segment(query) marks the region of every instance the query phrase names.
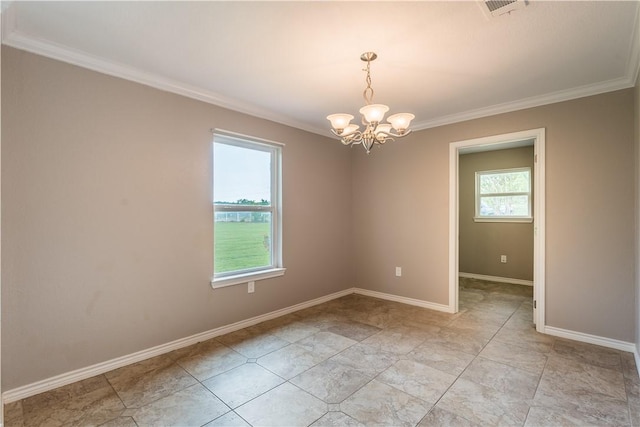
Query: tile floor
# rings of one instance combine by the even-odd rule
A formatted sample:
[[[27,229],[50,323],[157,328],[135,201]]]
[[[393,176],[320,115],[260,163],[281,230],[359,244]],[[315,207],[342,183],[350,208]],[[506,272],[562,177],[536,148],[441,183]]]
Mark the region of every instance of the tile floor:
[[[453,315],[354,294],[48,392],[4,406],[6,426],[67,425],[150,426],[346,426],[515,425],[537,426],[566,425],[640,425],[640,383],[632,354],[538,334],[532,326],[532,288],[463,279],[460,292],[460,313]]]

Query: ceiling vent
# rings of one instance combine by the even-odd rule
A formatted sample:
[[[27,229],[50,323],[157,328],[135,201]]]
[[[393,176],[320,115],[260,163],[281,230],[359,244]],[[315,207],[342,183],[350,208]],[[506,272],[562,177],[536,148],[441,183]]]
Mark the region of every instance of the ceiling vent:
[[[524,8],[527,4],[526,0],[478,0],[481,8],[486,17],[490,19],[506,14],[510,13],[516,10]]]

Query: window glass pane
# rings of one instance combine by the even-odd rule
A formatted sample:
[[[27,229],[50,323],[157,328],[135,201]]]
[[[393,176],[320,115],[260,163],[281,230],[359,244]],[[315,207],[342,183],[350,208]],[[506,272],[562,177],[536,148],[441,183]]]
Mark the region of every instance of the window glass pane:
[[[530,192],[530,171],[526,170],[521,171],[497,173],[483,173],[479,175],[480,181],[479,186],[480,194],[511,193],[524,192]]]
[[[271,152],[214,142],[214,204],[266,205],[270,205],[271,201]]]
[[[479,216],[529,216],[529,195],[518,195],[516,196],[484,196],[480,198],[480,207]]]
[[[269,267],[272,263],[272,237],[271,212],[215,212],[214,255],[214,270],[216,274],[234,271],[254,269],[262,267]]]

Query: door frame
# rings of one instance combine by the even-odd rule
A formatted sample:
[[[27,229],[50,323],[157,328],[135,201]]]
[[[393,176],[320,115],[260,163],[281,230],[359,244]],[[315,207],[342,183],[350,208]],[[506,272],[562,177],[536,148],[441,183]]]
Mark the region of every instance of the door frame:
[[[449,310],[454,313],[459,312],[459,297],[458,293],[459,279],[459,158],[460,152],[471,148],[492,150],[509,147],[518,142],[527,141],[533,141],[534,151],[534,187],[533,191],[534,203],[533,209],[534,221],[534,259],[533,263],[534,305],[533,318],[537,331],[543,333],[545,328],[545,239],[546,229],[545,206],[545,128],[528,130],[460,141],[450,143],[449,166],[449,215]]]

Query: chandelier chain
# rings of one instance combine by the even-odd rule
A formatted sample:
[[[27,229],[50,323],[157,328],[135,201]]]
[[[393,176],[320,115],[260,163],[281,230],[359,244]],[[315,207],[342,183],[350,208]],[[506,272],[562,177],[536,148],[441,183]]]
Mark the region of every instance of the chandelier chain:
[[[370,65],[370,60],[367,60],[367,68],[362,70],[367,72],[366,80],[367,86],[363,92],[363,97],[365,100],[367,105],[373,104],[372,103],[373,99],[374,91],[371,86]]]

